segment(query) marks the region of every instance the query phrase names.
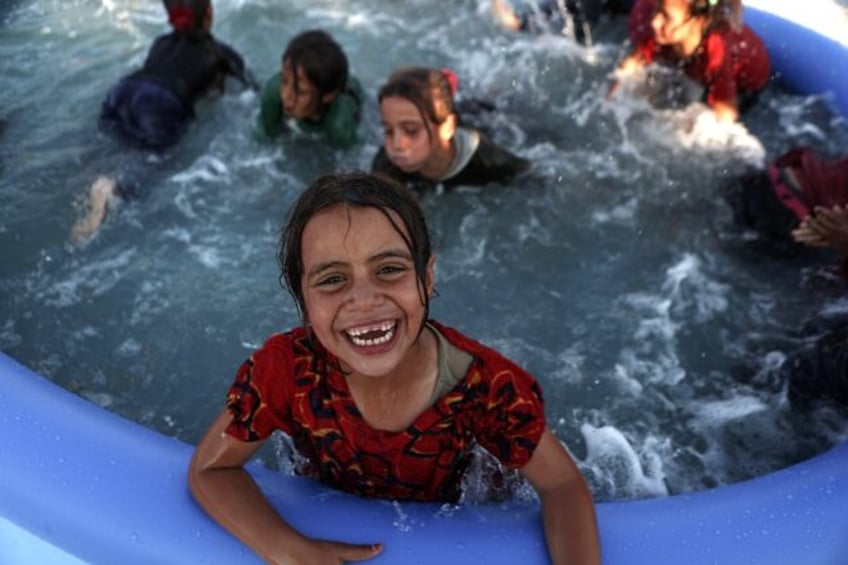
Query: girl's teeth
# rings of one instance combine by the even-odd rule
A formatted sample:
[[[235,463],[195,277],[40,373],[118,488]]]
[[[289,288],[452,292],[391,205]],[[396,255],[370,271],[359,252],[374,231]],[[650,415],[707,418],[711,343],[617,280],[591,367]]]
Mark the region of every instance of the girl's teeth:
[[[395,322],[387,322],[375,327],[351,329],[347,331],[348,336],[355,345],[360,346],[372,346],[384,344],[391,340],[394,334]]]

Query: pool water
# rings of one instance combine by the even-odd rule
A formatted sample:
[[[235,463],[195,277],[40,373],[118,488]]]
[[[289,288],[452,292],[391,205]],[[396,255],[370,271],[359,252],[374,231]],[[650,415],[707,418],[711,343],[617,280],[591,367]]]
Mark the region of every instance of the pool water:
[[[290,139],[263,145],[251,133],[259,100],[235,84],[197,106],[200,118],[179,147],[161,157],[122,148],[95,128],[99,105],[112,83],[140,64],[153,37],[167,30],[160,3],[129,0],[19,0],[0,7],[0,250],[0,350],[108,410],[185,441],[196,442],[215,413],[239,363],[271,333],[298,324],[297,312],[277,283],[276,242],[286,212],[300,191],[321,171],[367,169],[381,139],[375,95],[387,74],[398,65],[422,64],[455,69],[464,95],[494,101],[497,113],[466,118],[485,127],[497,141],[534,162],[533,173],[511,184],[421,194],[436,240],[438,297],[432,304],[432,316],[500,350],[536,375],[544,388],[550,425],[575,455],[598,500],[637,498],[691,491],[754,477],[810,457],[847,438],[848,412],[826,404],[802,412],[791,407],[774,369],[799,342],[796,329],[822,312],[848,311],[830,253],[782,250],[735,226],[717,188],[723,181],[796,145],[807,144],[828,156],[848,148],[848,128],[824,97],[799,95],[771,85],[742,125],[718,126],[700,105],[684,105],[674,76],[657,72],[644,92],[655,105],[637,97],[603,101],[608,76],[622,52],[623,20],[598,31],[593,50],[582,49],[563,37],[508,34],[492,25],[486,0],[444,4],[433,1],[216,0],[214,33],[240,51],[260,82],[276,70],[287,39],[304,28],[325,27],[342,43],[370,98],[364,114],[364,144],[348,152],[333,152],[314,140]],[[69,243],[70,229],[82,213],[88,185],[101,173],[136,179],[144,188],[143,198],[117,206],[94,239],[80,248]]]

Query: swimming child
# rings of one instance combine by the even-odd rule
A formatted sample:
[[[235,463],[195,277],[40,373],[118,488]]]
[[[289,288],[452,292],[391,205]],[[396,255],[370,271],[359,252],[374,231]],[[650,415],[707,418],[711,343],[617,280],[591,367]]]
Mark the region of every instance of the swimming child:
[[[848,155],[832,159],[824,159],[807,147],[796,147],[775,159],[763,170],[748,171],[728,183],[722,189],[723,195],[733,210],[736,222],[777,240],[793,241],[816,247],[828,247],[843,253],[848,262],[848,211]]]
[[[621,79],[636,70],[654,62],[679,66],[692,79],[705,87],[705,101],[719,121],[736,121],[739,115],[755,103],[759,93],[768,81],[770,70],[769,57],[763,42],[751,29],[742,23],[742,0],[638,0],[632,10],[629,26],[633,50],[618,66],[615,79],[608,92],[610,98],[617,90]]]
[[[383,128],[383,144],[372,162],[372,172],[382,173],[418,189],[441,184],[447,188],[459,185],[481,185],[491,182],[506,182],[530,167],[530,163],[496,144],[478,130],[460,125],[454,97],[458,82],[452,71],[412,66],[395,71],[381,88],[378,97]]]
[[[173,31],[156,38],[148,53],[142,68],[124,77],[111,89],[102,105],[98,124],[101,130],[115,135],[134,146],[157,152],[170,148],[180,140],[195,117],[194,104],[211,90],[216,89],[223,91],[226,77],[232,76],[251,88],[255,88],[254,81],[246,69],[242,57],[231,47],[215,39],[210,32],[213,20],[213,9],[210,0],[163,0]],[[105,215],[109,198],[114,195],[131,196],[132,189],[121,190],[116,179],[102,175],[91,185],[89,197],[89,213],[74,226],[71,239],[78,242],[88,239],[100,225]]]
[[[765,171],[749,171],[723,187],[725,197],[733,209],[736,221],[778,241],[793,241],[803,245],[834,250],[842,256],[842,281],[848,281],[848,155],[833,159],[823,159],[808,147],[796,147],[771,162]],[[848,409],[848,317],[845,313],[829,315],[819,313],[804,325],[796,337],[802,344],[787,353],[777,372],[779,383],[786,383],[787,397],[794,407],[809,407],[825,401]]]
[[[269,79],[262,90],[260,115],[257,121],[257,128],[264,137],[274,138],[287,129],[292,129],[321,136],[333,145],[344,148],[354,145],[358,140],[358,130],[364,96],[364,91],[358,79],[349,73],[348,59],[339,44],[324,30],[309,30],[298,35],[289,42],[282,57],[281,70]]]
[[[548,549],[554,563],[598,564],[600,551],[594,507],[588,487],[570,455],[546,425],[540,388],[532,376],[495,351],[427,317],[434,288],[434,258],[422,209],[411,191],[382,175],[350,173],[320,177],[302,193],[292,210],[279,247],[282,276],[302,315],[303,326],[271,337],[242,364],[228,393],[227,403],[199,443],[189,466],[188,481],[195,499],[216,520],[268,562],[304,564],[367,560],[381,552],[381,544],[361,545],[308,538],[292,527],[269,503],[243,466],[276,429],[289,435],[304,461],[298,472],[316,477],[329,486],[365,497],[410,501],[458,502],[465,470],[481,445],[508,468],[518,469],[539,494]],[[284,508],[283,515],[295,515],[297,508]]]
[[[557,28],[565,35],[574,37],[578,42],[588,45],[592,44],[592,35],[603,14],[628,14],[633,0],[492,0],[491,9],[496,21],[506,29],[514,31],[549,31]]]

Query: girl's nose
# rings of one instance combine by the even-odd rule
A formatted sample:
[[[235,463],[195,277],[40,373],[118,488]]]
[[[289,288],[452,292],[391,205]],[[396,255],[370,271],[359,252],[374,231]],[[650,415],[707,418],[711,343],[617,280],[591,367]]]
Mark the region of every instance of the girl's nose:
[[[398,132],[393,132],[390,137],[390,142],[393,149],[397,150],[401,150],[405,149],[406,143],[406,136],[405,136]]]
[[[366,310],[372,308],[380,302],[381,298],[381,294],[377,288],[369,278],[361,278],[353,281],[349,288],[348,303],[353,307],[357,309]]]

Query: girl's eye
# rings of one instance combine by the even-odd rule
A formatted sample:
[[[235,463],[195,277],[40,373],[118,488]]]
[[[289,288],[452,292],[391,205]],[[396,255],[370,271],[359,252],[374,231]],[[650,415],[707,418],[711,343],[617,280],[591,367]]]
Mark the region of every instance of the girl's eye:
[[[344,282],[344,278],[340,275],[331,275],[321,279],[317,282],[316,286],[330,287],[331,286],[337,286]]]
[[[418,135],[421,131],[421,128],[417,127],[407,127],[403,129],[404,134],[410,137],[414,137]]]
[[[401,274],[407,271],[409,269],[403,265],[390,264],[392,265],[387,265],[381,266],[378,270],[377,275],[385,277],[390,277]]]

